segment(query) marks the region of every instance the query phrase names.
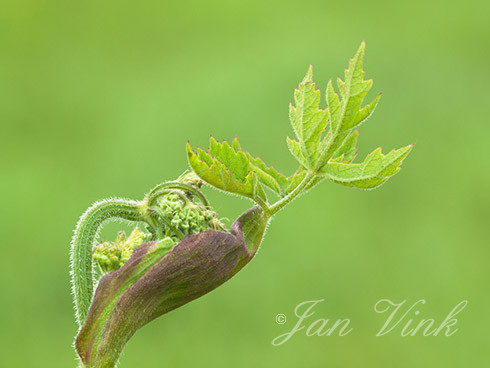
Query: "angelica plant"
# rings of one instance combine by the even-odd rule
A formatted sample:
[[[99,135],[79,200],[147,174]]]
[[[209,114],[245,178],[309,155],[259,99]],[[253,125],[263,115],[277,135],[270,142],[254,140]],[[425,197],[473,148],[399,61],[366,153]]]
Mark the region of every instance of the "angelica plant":
[[[242,149],[236,137],[231,143],[215,141],[211,136],[209,150],[195,149],[187,143],[187,154],[191,170],[175,180],[157,185],[140,201],[113,199],[97,202],[83,214],[76,228],[71,247],[72,282],[76,316],[80,328],[75,344],[81,367],[110,368],[115,366],[125,344],[138,329],[154,319],[211,291],[232,277],[254,257],[261,243],[267,225],[272,217],[294,199],[326,179],[345,186],[363,189],[372,189],[378,187],[399,171],[402,162],[412,149],[411,145],[383,154],[379,147],[359,162],[355,162],[359,126],[368,119],[375,109],[380,96],[363,106],[363,100],[372,86],[372,80],[365,80],[362,65],[365,47],[363,42],[346,69],[344,79],[337,79],[338,93],[330,79],[326,91],[326,108],[320,108],[320,91],[314,86],[312,66],[295,91],[289,114],[295,138],[286,138],[289,149],[299,168],[288,177]],[[246,211],[227,229],[209,203],[202,191],[205,183],[227,193],[245,197],[253,201],[256,205]],[[104,223],[117,219],[124,220],[136,226],[129,236],[121,232],[114,241],[97,244],[97,236]],[[94,271],[95,264],[99,267],[100,273]]]

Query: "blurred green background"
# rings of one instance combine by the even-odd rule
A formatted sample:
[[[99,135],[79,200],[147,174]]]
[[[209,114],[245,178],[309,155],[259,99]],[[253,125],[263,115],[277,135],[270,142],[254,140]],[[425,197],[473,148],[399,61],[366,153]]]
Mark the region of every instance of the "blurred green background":
[[[367,42],[365,69],[375,82],[370,98],[383,91],[383,97],[373,117],[360,131],[360,156],[381,145],[385,150],[417,143],[402,171],[379,190],[364,192],[325,182],[275,217],[255,261],[224,286],[142,328],[127,345],[120,367],[488,367],[489,260],[488,233],[490,200],[489,117],[490,6],[488,1],[333,2],[323,1],[190,1],[168,2],[3,0],[0,5],[0,90],[1,158],[0,195],[2,238],[0,277],[0,346],[2,367],[75,367],[75,356],[71,346],[76,330],[70,296],[68,250],[73,228],[80,214],[96,200],[111,196],[140,199],[155,184],[177,177],[187,166],[185,143],[206,147],[209,136],[231,140],[236,134],[244,148],[289,174],[297,167],[288,153],[284,136],[293,134],[288,121],[288,103],[311,62],[314,67],[314,78],[323,94],[328,79],[341,74],[363,39]],[[374,337],[387,317],[373,312],[374,303],[383,298],[410,303],[427,299],[418,318],[434,318],[440,322],[459,301],[470,301],[458,318],[459,331],[452,337],[400,337],[400,328],[385,337]],[[353,332],[344,337],[306,337],[302,331],[278,348],[270,345],[273,338],[292,329],[296,321],[293,311],[298,302],[324,298],[309,323],[318,318],[350,318]],[[233,219],[251,204],[209,189],[208,195],[220,215]],[[103,233],[110,239],[120,226],[111,225]],[[287,316],[286,324],[278,325],[274,318],[281,313]]]

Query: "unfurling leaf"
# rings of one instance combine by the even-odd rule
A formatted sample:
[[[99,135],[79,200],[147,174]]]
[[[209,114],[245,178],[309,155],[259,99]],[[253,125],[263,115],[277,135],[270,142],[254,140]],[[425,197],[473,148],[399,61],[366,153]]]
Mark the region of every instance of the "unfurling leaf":
[[[380,147],[368,155],[362,163],[351,163],[332,161],[327,164],[324,168],[324,176],[335,182],[346,186],[364,189],[372,189],[378,187],[401,169],[400,166],[405,157],[409,154],[413,146],[411,145],[395,150],[393,150],[384,156],[381,151]]]
[[[187,148],[189,163],[194,172],[206,182],[211,185],[219,189],[244,196],[255,200],[259,199],[267,201],[263,186],[266,186],[274,192],[280,197],[285,197],[289,183],[288,178],[271,166],[266,165],[260,158],[254,157],[240,148],[237,138],[234,139],[231,146],[224,140],[221,144],[211,137],[209,151],[206,152],[198,148],[196,154],[192,149],[188,143]]]
[[[235,150],[226,142],[220,143],[211,137],[209,151],[206,152],[198,148],[196,154],[192,149],[188,142],[187,149],[189,163],[194,172],[202,179],[209,184],[224,191],[241,195],[253,199],[260,198],[265,200],[265,194],[258,181],[257,175],[250,164],[249,160],[244,152]]]
[[[284,197],[286,193],[286,189],[289,183],[285,175],[284,175],[275,169],[271,166],[266,165],[259,157],[253,157],[250,153],[243,151],[248,159],[251,166],[257,175],[259,181],[277,194],[281,197]],[[237,138],[235,137],[232,143],[232,147],[237,151],[242,151],[239,143]]]

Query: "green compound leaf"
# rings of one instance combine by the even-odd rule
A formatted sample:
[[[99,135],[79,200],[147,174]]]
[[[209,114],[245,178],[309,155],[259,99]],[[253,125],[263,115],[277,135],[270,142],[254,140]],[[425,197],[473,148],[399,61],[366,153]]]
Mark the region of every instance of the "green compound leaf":
[[[311,65],[306,75],[295,91],[294,95],[295,105],[290,104],[289,116],[294,131],[298,140],[296,141],[288,138],[288,145],[290,150],[293,155],[301,164],[307,168],[312,169],[318,159],[321,135],[328,122],[327,117],[327,109],[319,109],[320,97],[320,91],[316,88],[312,78],[313,74]]]
[[[331,79],[328,83],[325,96],[327,105],[325,109],[320,108],[320,92],[313,81],[313,73],[311,65],[305,76],[294,92],[294,100],[289,109],[289,118],[295,134],[294,139],[287,137],[288,148],[300,165],[299,169],[291,176],[286,176],[266,164],[260,159],[242,150],[236,137],[230,145],[226,142],[218,143],[211,138],[209,153],[198,149],[195,154],[188,145],[189,162],[195,173],[208,183],[220,189],[254,199],[265,211],[268,215],[272,215],[291,202],[293,198],[309,190],[326,178],[346,186],[369,189],[379,186],[400,170],[400,164],[410,151],[412,146],[405,147],[383,155],[380,150],[375,150],[361,163],[352,163],[357,156],[358,127],[369,118],[374,111],[381,96],[377,96],[369,103],[364,103],[364,99],[372,87],[374,81],[364,79],[363,61],[366,43],[362,42],[354,57],[350,60],[343,79],[338,78],[336,88]],[[275,203],[269,205],[263,188],[268,188],[281,198]]]
[[[413,147],[413,144],[399,149],[392,151],[385,155],[381,151],[380,147],[368,155],[362,163],[355,163],[337,162],[337,160],[330,161],[324,168],[324,176],[337,183],[350,187],[356,187],[362,189],[372,189],[381,185],[401,169],[400,165]]]

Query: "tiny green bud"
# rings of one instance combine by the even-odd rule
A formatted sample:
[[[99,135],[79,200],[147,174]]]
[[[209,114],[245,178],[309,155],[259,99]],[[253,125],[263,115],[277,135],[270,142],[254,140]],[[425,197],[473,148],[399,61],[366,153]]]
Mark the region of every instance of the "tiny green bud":
[[[126,236],[124,232],[120,232],[114,242],[105,242],[96,246],[94,249],[93,257],[103,273],[107,273],[115,271],[124,265],[128,261],[132,254],[135,247],[143,243],[146,237],[146,236],[137,226],[132,232],[130,236],[126,239]]]

